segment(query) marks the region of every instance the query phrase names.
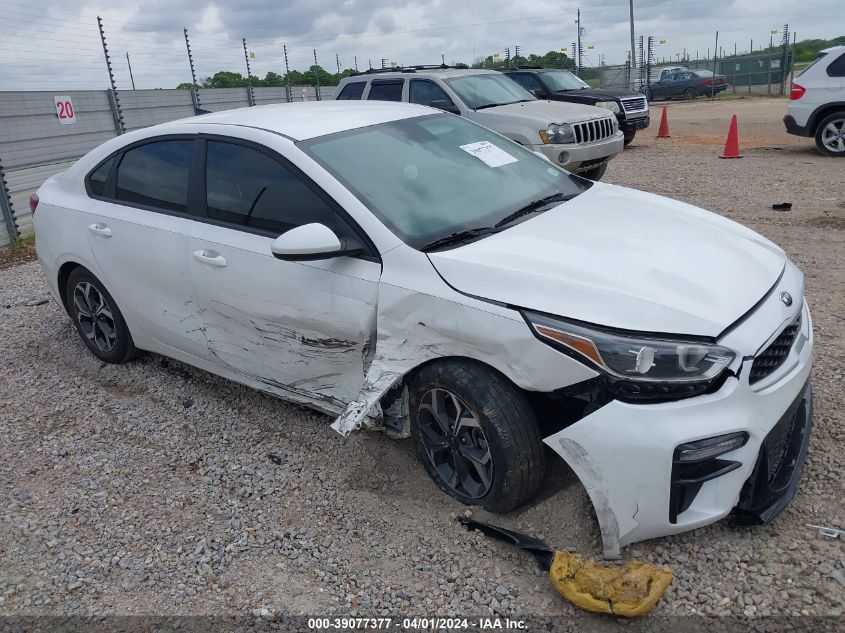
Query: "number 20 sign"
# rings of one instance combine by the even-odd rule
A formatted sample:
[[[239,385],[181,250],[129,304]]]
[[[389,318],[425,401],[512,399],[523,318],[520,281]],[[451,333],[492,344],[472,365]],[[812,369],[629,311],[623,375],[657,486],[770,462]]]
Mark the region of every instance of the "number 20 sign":
[[[54,102],[59,123],[64,125],[76,123],[75,111],[70,96],[54,96]]]

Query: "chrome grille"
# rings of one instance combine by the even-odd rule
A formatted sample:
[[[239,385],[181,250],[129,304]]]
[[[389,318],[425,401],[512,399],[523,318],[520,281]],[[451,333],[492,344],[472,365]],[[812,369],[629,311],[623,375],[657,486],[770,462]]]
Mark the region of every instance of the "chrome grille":
[[[753,384],[772,374],[784,363],[790,352],[801,326],[801,312],[796,317],[767,348],[756,357],[752,364],[749,376],[749,384]]]
[[[637,97],[639,98],[621,99],[622,106],[625,112],[632,112],[645,110],[647,107],[647,102],[645,97]]]
[[[612,137],[614,133],[613,122],[611,116],[606,118],[587,121],[573,124],[576,139],[576,143],[590,143],[600,141]]]

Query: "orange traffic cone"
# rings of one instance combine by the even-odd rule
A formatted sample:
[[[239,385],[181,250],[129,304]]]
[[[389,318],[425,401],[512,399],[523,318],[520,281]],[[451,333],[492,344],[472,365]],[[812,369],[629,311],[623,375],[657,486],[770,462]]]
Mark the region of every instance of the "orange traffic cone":
[[[660,125],[658,133],[657,138],[670,138],[668,123],[667,107],[663,105]]]
[[[720,158],[724,159],[741,158],[742,156],[739,150],[738,135],[737,116],[733,114],[728,134],[723,153]]]

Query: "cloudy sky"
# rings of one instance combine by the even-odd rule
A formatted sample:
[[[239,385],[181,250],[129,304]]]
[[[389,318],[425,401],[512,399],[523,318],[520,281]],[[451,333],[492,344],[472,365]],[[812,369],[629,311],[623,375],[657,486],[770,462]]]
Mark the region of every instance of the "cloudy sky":
[[[256,59],[251,61],[254,76],[271,71],[284,73],[282,43],[288,44],[290,67],[305,70],[312,62],[315,47],[320,65],[334,71],[337,54],[343,68],[352,67],[356,56],[359,69],[380,65],[382,58],[404,64],[449,62],[469,61],[518,44],[525,53],[568,49],[576,37],[575,15],[580,6],[589,63],[624,63],[630,44],[627,0],[537,0],[519,3],[500,0],[162,0],[3,0],[0,10],[5,35],[0,40],[0,90],[100,89],[108,86],[96,18],[102,16],[119,89],[131,87],[125,55],[128,51],[137,88],[173,87],[190,79],[182,28],[187,26],[200,80],[222,69],[245,73],[242,36]],[[634,0],[636,34],[667,40],[654,50],[657,58],[673,58],[684,51],[703,56],[714,48],[716,35],[726,51],[747,51],[753,38],[754,48],[769,43],[770,31],[788,24],[799,38],[828,38],[845,34],[840,0]]]

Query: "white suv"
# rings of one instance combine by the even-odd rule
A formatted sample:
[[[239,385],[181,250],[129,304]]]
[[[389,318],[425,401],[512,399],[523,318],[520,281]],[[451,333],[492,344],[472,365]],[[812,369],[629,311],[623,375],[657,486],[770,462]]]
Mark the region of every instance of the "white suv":
[[[821,51],[818,57],[798,75],[792,85],[787,113],[783,120],[788,133],[808,137],[815,137],[816,146],[821,153],[828,156],[845,157],[845,46],[838,46]]]
[[[447,66],[415,66],[398,69],[369,71],[344,79],[333,94],[334,100],[361,100],[402,101],[433,107],[465,117],[543,155],[557,165],[592,180],[599,180],[605,173],[608,161],[620,153],[624,146],[624,136],[614,115],[606,109],[588,105],[542,100],[502,73],[490,70],[452,68]]]

